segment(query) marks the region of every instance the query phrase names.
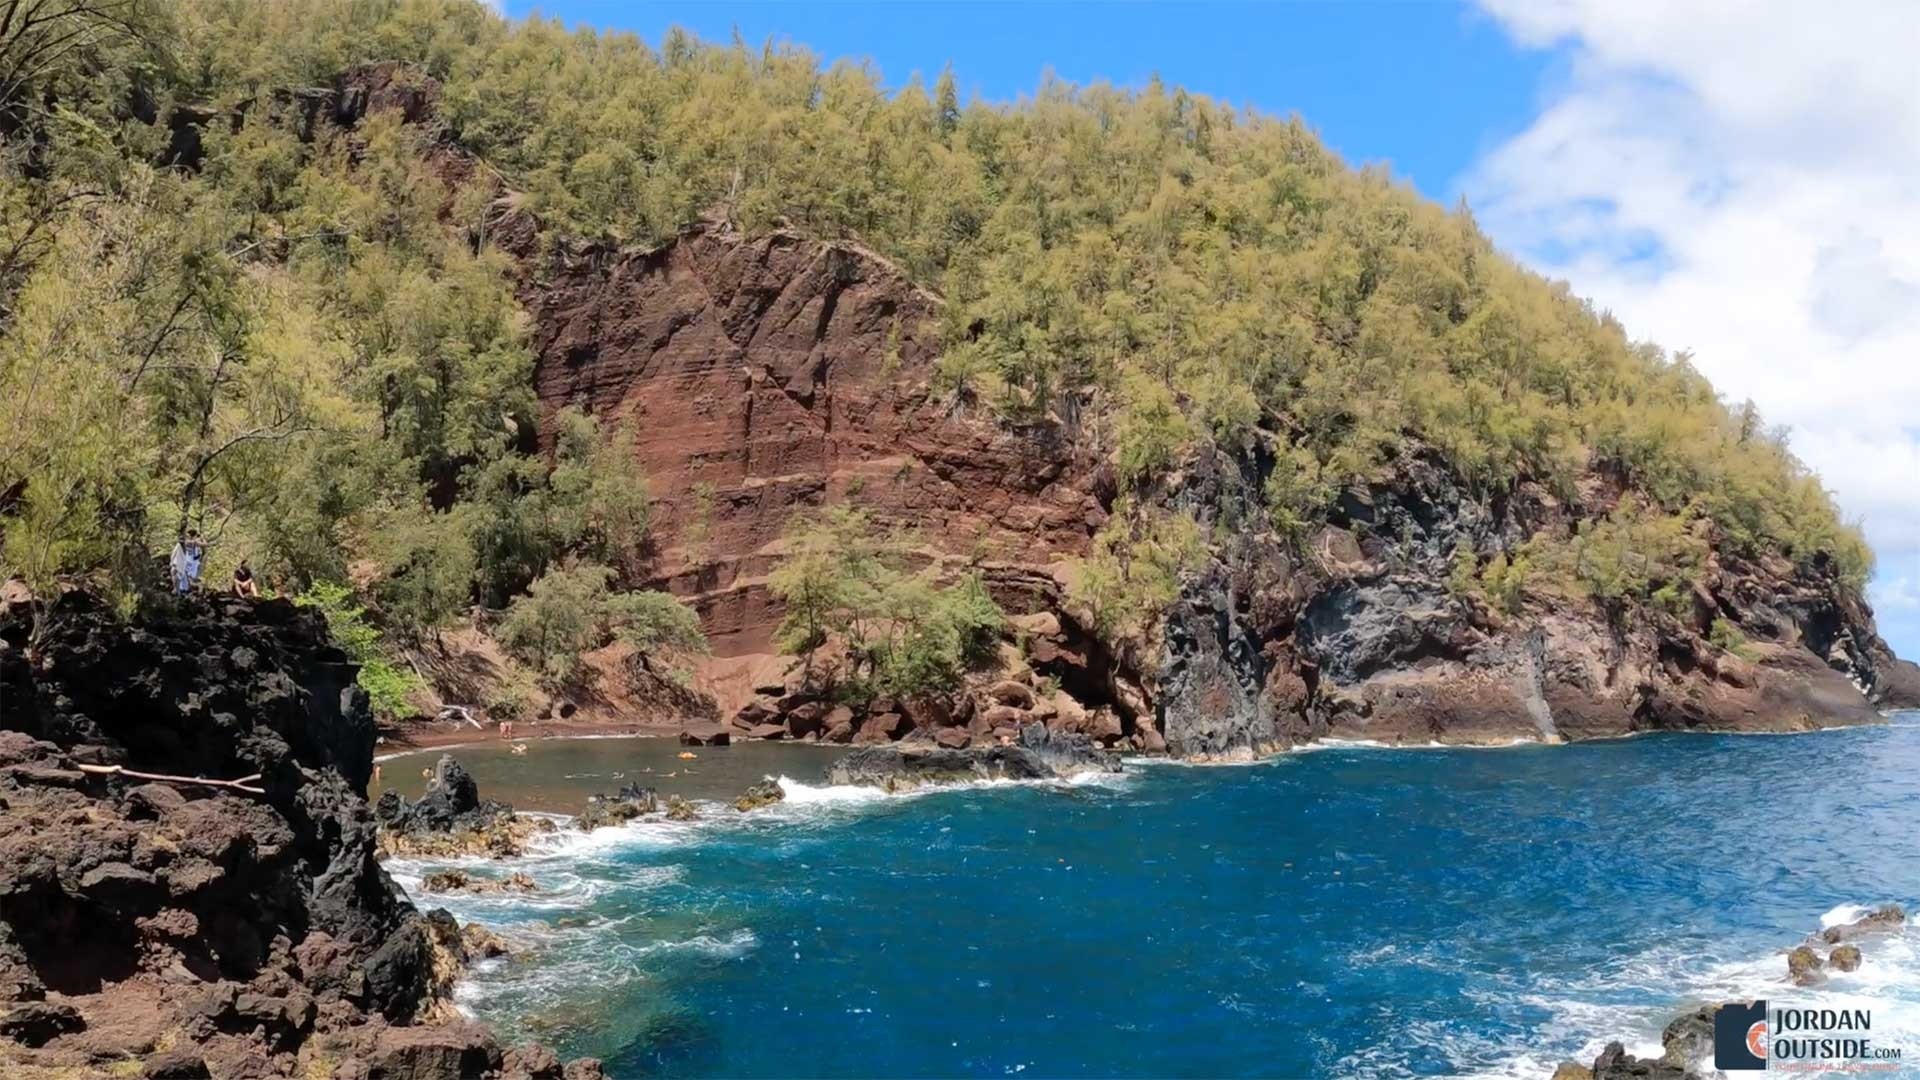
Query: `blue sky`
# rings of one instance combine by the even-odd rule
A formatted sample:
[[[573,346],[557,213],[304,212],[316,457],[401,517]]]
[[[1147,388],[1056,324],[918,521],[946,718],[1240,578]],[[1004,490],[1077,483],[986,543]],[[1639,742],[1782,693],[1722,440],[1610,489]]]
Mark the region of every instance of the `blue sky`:
[[[1047,68],[1070,81],[1139,84],[1157,72],[1166,82],[1277,114],[1298,113],[1351,162],[1387,162],[1431,197],[1452,200],[1456,180],[1485,149],[1520,131],[1535,114],[1538,89],[1552,65],[1551,53],[1517,50],[1490,15],[1449,1],[1395,3],[1016,4],[639,2],[635,0],[560,0],[537,5],[508,0],[509,14],[540,13],[569,23],[630,29],[653,43],[672,25],[724,42],[736,29],[749,44],[789,39],[830,59],[863,57],[876,63],[889,85],[899,85],[917,70],[929,80],[951,62],[963,91],[1008,101],[1035,88]]]
[[[1920,22],[1900,0],[1845,0],[1773,8],[1763,20],[1735,5],[1621,3],[1617,0],[1407,0],[1403,2],[1141,3],[803,3],[604,0],[505,0],[508,14],[635,31],[653,43],[676,24],[710,40],[794,41],[827,58],[870,58],[893,86],[951,63],[964,91],[1004,102],[1032,90],[1047,69],[1069,80],[1139,84],[1151,75],[1225,101],[1279,114],[1297,113],[1352,163],[1382,163],[1430,197],[1449,203],[1464,194],[1500,247],[1615,312],[1634,335],[1686,350],[1728,399],[1754,399],[1866,530],[1881,559],[1870,593],[1882,632],[1903,656],[1920,656],[1920,361],[1920,119],[1910,60],[1920,52]]]

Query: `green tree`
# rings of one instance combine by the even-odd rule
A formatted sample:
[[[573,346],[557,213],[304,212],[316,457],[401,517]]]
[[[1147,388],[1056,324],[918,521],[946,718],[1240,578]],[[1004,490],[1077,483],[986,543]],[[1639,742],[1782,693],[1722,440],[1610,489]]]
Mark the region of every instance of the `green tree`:
[[[365,609],[356,603],[352,592],[347,586],[328,582],[317,582],[294,598],[296,604],[317,609],[324,615],[332,641],[359,666],[356,682],[368,695],[371,707],[377,716],[389,719],[412,711],[410,697],[425,688],[424,684],[410,671],[396,665],[379,629],[366,618]]]
[[[696,615],[672,597],[654,592],[617,593],[608,591],[615,574],[610,568],[594,563],[574,561],[550,570],[534,581],[526,593],[513,599],[496,628],[496,636],[514,657],[530,666],[547,689],[560,692],[576,684],[582,675],[583,654],[621,640],[632,646],[646,664],[651,656],[705,652],[707,646]]]
[[[1198,525],[1186,514],[1164,512],[1121,499],[1108,523],[1095,535],[1093,553],[1080,564],[1073,595],[1090,609],[1097,626],[1106,633],[1122,637],[1144,633],[1180,595],[1183,577],[1204,559],[1204,547]]]
[[[934,566],[917,573],[907,572],[908,545],[902,537],[877,527],[865,512],[843,503],[795,518],[785,539],[786,552],[768,583],[788,609],[775,639],[782,650],[808,658],[836,635],[845,647],[849,668],[843,675],[852,692],[872,691],[907,695],[948,692],[958,685],[967,668],[983,661],[1005,626],[1005,617],[976,573],[945,584]]]

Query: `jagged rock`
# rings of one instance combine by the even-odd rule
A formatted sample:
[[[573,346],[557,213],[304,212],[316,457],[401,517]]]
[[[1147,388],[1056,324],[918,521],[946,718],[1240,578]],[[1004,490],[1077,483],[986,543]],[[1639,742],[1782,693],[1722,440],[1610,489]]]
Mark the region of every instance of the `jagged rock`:
[[[1234,590],[1226,573],[1216,568],[1188,582],[1181,598],[1168,613],[1164,627],[1157,723],[1168,752],[1179,757],[1206,759],[1248,758],[1277,749],[1282,745],[1265,692],[1266,661],[1248,624],[1237,614]]]
[[[422,880],[421,887],[424,892],[449,892],[460,891],[469,887],[472,883],[470,876],[463,871],[454,870],[429,873]]]
[[[209,1080],[210,1073],[204,1058],[197,1051],[182,1048],[160,1053],[149,1059],[142,1074],[146,1080]]]
[[[1590,1067],[1573,1062],[1567,1061],[1559,1064],[1552,1075],[1551,1080],[1593,1080],[1594,1074]]]
[[[505,1052],[499,1080],[605,1080],[601,1064],[597,1059],[587,1058],[576,1059],[562,1065],[556,1055],[543,1046],[533,1044],[510,1048]]]
[[[29,1047],[39,1047],[59,1036],[85,1030],[86,1024],[78,1011],[68,1004],[37,1001],[17,1004],[0,1017],[0,1038],[7,1038]]]
[[[750,787],[740,796],[733,800],[734,808],[742,812],[748,812],[781,801],[785,799],[785,791],[778,782],[772,779],[766,779]]]
[[[1687,1070],[1660,1060],[1640,1059],[1626,1053],[1621,1042],[1611,1042],[1595,1060],[1591,1070],[1592,1080],[1687,1080]]]
[[[1832,948],[1827,957],[1827,963],[1833,970],[1841,972],[1851,972],[1859,969],[1863,960],[1861,951],[1856,945],[1844,944]]]
[[[1086,736],[1052,732],[1037,722],[1021,729],[1018,743],[1010,746],[995,745],[961,750],[935,746],[901,746],[871,747],[851,753],[828,768],[825,782],[836,785],[870,785],[897,792],[923,786],[969,782],[984,779],[1051,779],[1086,772],[1119,772],[1119,760],[1094,745]]]
[[[1440,582],[1407,577],[1344,585],[1321,595],[1303,612],[1299,630],[1301,650],[1327,677],[1345,685],[1358,682],[1372,674],[1426,656],[1457,655],[1459,641],[1467,623],[1466,610],[1448,595]]]
[[[513,950],[510,944],[497,933],[476,923],[469,923],[461,928],[461,943],[464,952],[469,959],[488,959],[511,955]]]
[[[816,701],[808,701],[795,705],[785,713],[785,726],[787,734],[794,738],[799,739],[812,735],[816,737],[825,729],[825,723],[828,710],[826,704]]]
[[[990,729],[1008,726],[1019,726],[1027,722],[1028,716],[1024,710],[1011,705],[998,704],[981,711],[980,715],[982,722]]]
[[[884,711],[871,714],[861,727],[856,741],[867,743],[878,743],[894,741],[904,737],[912,728],[900,713],[893,711]]]
[[[1705,1005],[1677,1017],[1668,1023],[1662,1031],[1663,1063],[1689,1069],[1701,1060],[1710,1062],[1713,1052],[1715,1019],[1719,1005]]]
[[[564,1074],[563,1067],[557,1055],[544,1046],[532,1045],[510,1047],[504,1052],[501,1076],[501,1080],[563,1080]]]
[[[1788,974],[1791,981],[1800,986],[1812,985],[1823,980],[1824,976],[1821,971],[1823,964],[1821,957],[1810,946],[1801,945],[1792,950],[1787,957]]]
[[[422,881],[422,890],[431,893],[462,892],[481,894],[514,892],[527,893],[538,891],[537,883],[526,873],[517,871],[500,878],[476,878],[461,870],[448,870],[428,874]]]
[[[520,816],[507,804],[480,798],[476,782],[451,755],[441,755],[423,797],[415,803],[391,789],[383,793],[375,809],[381,828],[381,850],[390,855],[433,858],[479,855],[504,859],[524,854],[532,839],[554,831],[551,820]]]
[[[963,749],[972,743],[972,734],[964,728],[943,728],[936,731],[932,736],[935,743],[943,748],[952,749]]]
[[[218,1034],[249,1035],[263,1040],[268,1047],[277,1051],[292,1050],[309,1031],[316,1014],[315,1000],[301,988],[284,995],[264,993],[231,982],[214,984],[188,1003],[182,1013],[184,1027],[201,1040]]]
[[[573,827],[582,831],[591,831],[597,828],[622,825],[638,817],[659,812],[660,806],[655,790],[628,783],[614,796],[596,795],[589,798],[587,807],[573,820]]]
[[[285,1074],[319,1038],[342,1041],[315,1060],[337,1060],[337,1077],[416,1076],[415,1065],[437,1059],[389,1044],[384,1062],[370,1056],[377,1031],[430,1043],[434,1028],[401,1028],[446,1010],[448,948],[379,866],[380,823],[361,794],[371,773],[374,726],[352,664],[332,644],[319,614],[283,601],[200,596],[177,600],[133,622],[123,621],[82,592],[54,602],[31,666],[20,647],[29,629],[20,612],[0,611],[0,701],[0,793],[0,995],[16,1003],[0,1019],[31,1040],[87,1022],[94,1001],[130,1001],[158,1011],[152,1038],[173,1030],[182,1044],[163,1054],[107,1024],[94,1024],[83,1052],[145,1058],[153,1078]],[[70,768],[76,762],[115,764],[172,775],[229,778],[258,774],[262,795],[85,776]],[[388,799],[389,819],[459,819],[486,807],[450,766],[424,808]],[[455,953],[486,956],[488,941],[455,928]],[[467,1044],[489,1065],[485,1030]],[[49,990],[76,995],[71,1002],[45,1003]]]
[[[376,1080],[472,1080],[501,1068],[503,1054],[485,1028],[476,1024],[460,1023],[434,1027],[392,1027],[379,1032],[371,1056],[371,1076]]]
[[[197,595],[134,623],[123,622],[85,593],[74,592],[53,603],[34,666],[23,662],[27,625],[11,613],[0,617],[0,692],[7,755],[59,762],[45,751],[176,775],[228,778],[260,774],[261,797],[111,779],[44,785],[15,771],[0,825],[0,892],[9,895],[0,974],[18,998],[54,972],[53,988],[84,992],[133,970],[148,953],[159,966],[180,961],[229,979],[250,980],[272,963],[271,942],[322,931],[340,944],[342,966],[360,971],[359,1007],[409,1017],[420,1005],[418,972],[406,971],[404,949],[386,950],[413,912],[376,866],[376,823],[359,791],[370,777],[375,728],[350,662],[332,645],[320,615],[285,602]]]
[[[717,724],[690,725],[681,731],[679,739],[682,745],[695,746],[723,746],[729,744],[731,736],[725,725]]]
[[[697,810],[692,803],[678,795],[669,795],[665,809],[665,817],[669,820],[682,822],[696,820],[698,816]]]

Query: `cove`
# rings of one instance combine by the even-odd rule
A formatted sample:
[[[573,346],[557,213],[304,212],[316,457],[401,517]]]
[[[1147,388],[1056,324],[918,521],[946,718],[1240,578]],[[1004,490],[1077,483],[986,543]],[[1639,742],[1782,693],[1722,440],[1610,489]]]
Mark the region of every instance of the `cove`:
[[[1662,735],[1573,746],[1411,750],[1328,748],[1239,768],[1132,763],[1124,776],[1083,784],[990,785],[897,798],[788,775],[788,802],[745,817],[717,809],[695,824],[652,822],[575,838],[536,858],[469,869],[529,872],[544,889],[533,896],[423,898],[493,927],[523,948],[521,957],[483,965],[459,991],[463,1006],[505,1033],[604,1058],[610,1076],[965,1075],[1547,1076],[1559,1058],[1589,1058],[1609,1038],[1656,1049],[1659,1026],[1683,1005],[1742,993],[1808,1008],[1871,1008],[1876,1045],[1920,1047],[1920,969],[1909,932],[1819,990],[1787,988],[1782,950],[1847,906],[1920,899],[1920,713],[1880,726],[1789,736]],[[390,865],[410,890],[429,865]]]

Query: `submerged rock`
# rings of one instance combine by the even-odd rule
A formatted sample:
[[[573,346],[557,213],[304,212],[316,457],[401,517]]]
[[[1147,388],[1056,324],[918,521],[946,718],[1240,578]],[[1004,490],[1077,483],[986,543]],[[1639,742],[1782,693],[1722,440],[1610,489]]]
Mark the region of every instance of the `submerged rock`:
[[[1017,744],[957,749],[925,744],[872,746],[857,750],[830,766],[826,773],[827,784],[874,786],[890,791],[991,779],[1052,779],[1092,772],[1113,773],[1121,771],[1118,758],[1103,750],[1085,735],[1055,732],[1036,722],[1021,729]]]
[[[1862,962],[1862,954],[1857,945],[1843,944],[1832,949],[1828,954],[1827,963],[1834,971],[1849,972],[1859,969]]]

